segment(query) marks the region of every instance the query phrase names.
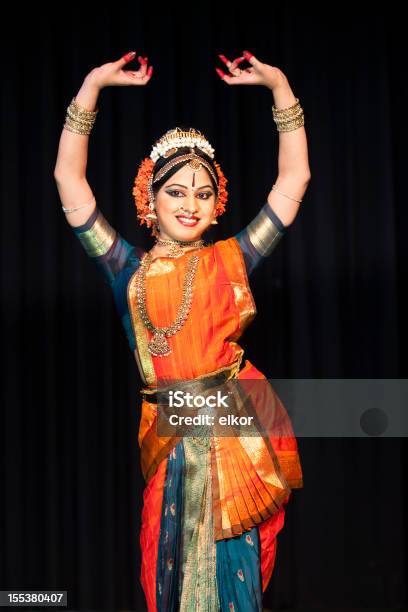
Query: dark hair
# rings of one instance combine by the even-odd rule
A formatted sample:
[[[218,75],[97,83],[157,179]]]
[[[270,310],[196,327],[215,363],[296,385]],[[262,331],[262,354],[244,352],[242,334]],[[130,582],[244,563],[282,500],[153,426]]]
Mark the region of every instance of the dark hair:
[[[165,184],[171,176],[172,176],[185,165],[189,162],[189,160],[185,160],[174,166],[158,181],[152,184],[154,196],[159,191],[163,184]],[[179,147],[175,153],[166,158],[164,157],[159,157],[154,168],[154,177],[162,167],[170,161],[180,156],[181,154],[190,153],[190,147]],[[217,171],[212,158],[206,153],[199,148],[195,146],[194,151],[201,157],[210,164],[215,176],[217,176]],[[212,185],[216,193],[218,193],[218,186],[211,174],[209,173]],[[184,131],[189,131],[191,128],[183,126],[179,126]]]

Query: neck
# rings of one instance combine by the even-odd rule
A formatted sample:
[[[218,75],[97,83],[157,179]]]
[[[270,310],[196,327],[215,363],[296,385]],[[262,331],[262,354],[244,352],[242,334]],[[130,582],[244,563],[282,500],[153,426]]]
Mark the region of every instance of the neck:
[[[201,237],[190,241],[181,241],[176,239],[160,237],[156,239],[156,243],[151,250],[151,255],[159,257],[163,255],[167,256],[169,253],[175,255],[183,253],[196,248],[202,248],[204,245],[204,241]]]

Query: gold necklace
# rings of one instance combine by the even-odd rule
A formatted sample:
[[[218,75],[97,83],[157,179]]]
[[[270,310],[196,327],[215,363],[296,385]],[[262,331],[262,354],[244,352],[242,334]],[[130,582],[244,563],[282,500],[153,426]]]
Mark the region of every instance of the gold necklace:
[[[176,318],[172,325],[165,327],[156,327],[151,321],[147,312],[146,299],[146,276],[147,270],[153,258],[150,251],[143,258],[139,269],[136,275],[136,284],[137,304],[141,318],[145,326],[154,334],[148,345],[148,349],[151,354],[155,356],[167,356],[172,352],[166,338],[171,336],[181,329],[186,320],[191,307],[193,288],[193,282],[196,272],[199,260],[199,255],[192,255],[189,260],[188,266],[183,285],[183,298]]]
[[[162,239],[158,238],[155,243],[160,246],[171,245],[171,247],[167,253],[167,256],[172,257],[178,257],[184,254],[183,246],[202,247],[204,244],[204,240],[200,239],[195,241],[185,241],[174,239]]]

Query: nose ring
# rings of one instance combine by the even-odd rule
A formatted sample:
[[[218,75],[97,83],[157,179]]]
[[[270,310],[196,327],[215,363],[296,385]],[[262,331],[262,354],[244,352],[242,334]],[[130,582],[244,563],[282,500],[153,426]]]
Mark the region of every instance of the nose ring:
[[[189,212],[187,213],[191,215],[190,216],[194,214],[193,212],[187,211],[186,210],[183,205],[180,205],[179,208],[179,210],[184,210],[182,211]]]

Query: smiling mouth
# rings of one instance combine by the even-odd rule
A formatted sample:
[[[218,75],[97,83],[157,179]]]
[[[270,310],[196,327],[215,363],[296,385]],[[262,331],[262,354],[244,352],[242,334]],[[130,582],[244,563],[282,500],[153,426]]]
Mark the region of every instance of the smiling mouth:
[[[200,219],[199,218],[194,216],[190,217],[185,216],[183,215],[179,215],[181,216],[176,216],[177,220],[184,225],[188,225],[191,226],[196,225]]]

